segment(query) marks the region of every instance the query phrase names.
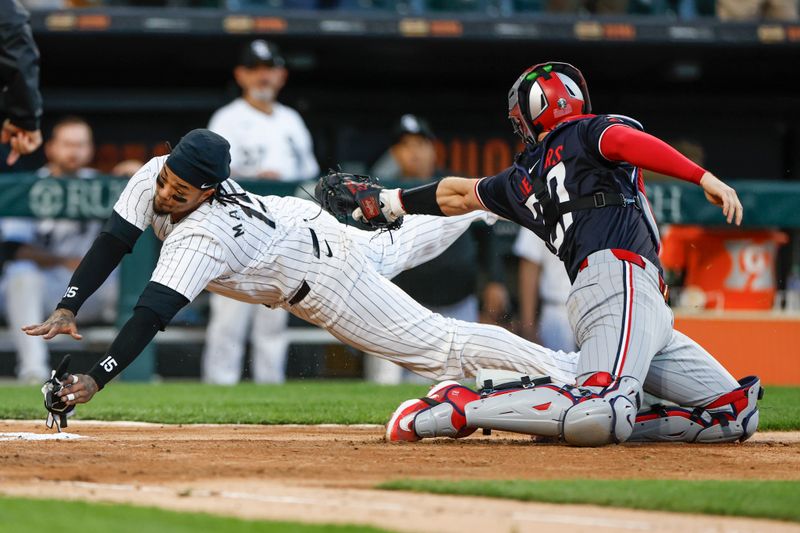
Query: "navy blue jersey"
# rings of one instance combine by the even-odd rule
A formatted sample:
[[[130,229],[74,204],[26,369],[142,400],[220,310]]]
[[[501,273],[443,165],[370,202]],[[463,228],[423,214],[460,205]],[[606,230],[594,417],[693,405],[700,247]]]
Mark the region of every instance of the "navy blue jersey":
[[[601,154],[599,146],[602,135],[610,127],[641,127],[638,123],[625,117],[609,115],[594,116],[589,115],[559,124],[539,145],[527,147],[517,158],[514,165],[496,175],[479,180],[476,190],[479,199],[488,210],[528,228],[545,241],[550,249],[559,256],[573,282],[584,258],[598,250],[619,248],[640,254],[661,269],[658,257],[658,236],[644,196],[640,170],[627,163],[609,161]],[[639,205],[618,206],[584,209],[552,216],[553,211],[548,211],[547,201],[542,202],[534,193],[537,179],[543,191],[546,183],[550,198],[555,204],[593,195],[599,192],[640,199]]]

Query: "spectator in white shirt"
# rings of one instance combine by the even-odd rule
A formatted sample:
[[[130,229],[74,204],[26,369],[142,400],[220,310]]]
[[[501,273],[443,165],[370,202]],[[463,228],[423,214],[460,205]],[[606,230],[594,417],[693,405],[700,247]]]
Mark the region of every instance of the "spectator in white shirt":
[[[207,127],[227,139],[231,146],[231,176],[284,181],[297,181],[317,178],[320,169],[314,155],[311,135],[297,111],[276,101],[289,76],[284,59],[274,44],[258,39],[246,45],[233,72],[236,81],[242,90],[242,96],[216,111]],[[288,346],[287,330],[288,316],[287,311],[239,302],[213,293],[210,298],[210,318],[203,355],[202,372],[203,380],[208,383],[233,385],[240,381],[247,338],[252,342],[252,376],[256,383],[279,383],[285,381],[285,368]]]

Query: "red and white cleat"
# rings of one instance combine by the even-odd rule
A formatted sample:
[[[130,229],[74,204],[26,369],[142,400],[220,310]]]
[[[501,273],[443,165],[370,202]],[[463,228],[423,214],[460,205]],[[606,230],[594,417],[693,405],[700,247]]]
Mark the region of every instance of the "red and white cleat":
[[[415,421],[417,416],[428,411],[433,408],[438,408],[443,404],[448,404],[442,407],[449,412],[447,416],[450,422],[440,435],[438,431],[425,436],[449,436],[457,438],[466,436],[474,432],[476,428],[466,428],[466,420],[464,416],[464,407],[468,402],[479,399],[479,395],[455,381],[443,381],[431,388],[425,398],[408,400],[402,403],[395,411],[386,427],[385,439],[390,442],[401,441],[413,442],[421,439],[415,430]]]
[[[391,442],[396,442],[401,441],[412,442],[420,440],[414,430],[413,423],[414,419],[418,413],[426,409],[430,408],[431,405],[420,399],[411,399],[405,401],[395,410],[386,427],[385,440]]]

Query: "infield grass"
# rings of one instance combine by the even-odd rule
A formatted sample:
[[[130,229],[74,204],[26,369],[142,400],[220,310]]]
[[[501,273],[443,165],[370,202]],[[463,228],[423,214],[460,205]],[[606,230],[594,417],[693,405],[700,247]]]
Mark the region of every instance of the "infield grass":
[[[137,533],[148,532],[171,533],[309,533],[378,533],[388,531],[365,526],[341,525],[315,525],[290,522],[254,521],[203,514],[168,511],[150,507],[140,507],[127,505],[70,501],[11,498],[0,498],[0,533],[14,533],[63,529],[73,529],[82,533]]]
[[[478,481],[474,480],[454,481],[430,480],[397,480],[378,485],[382,489],[441,494],[479,496],[528,501],[571,504],[588,504],[649,510],[711,514],[777,519],[800,522],[800,507],[797,502],[800,495],[800,481],[764,481],[742,480],[733,481],[645,480],[582,480],[570,479],[541,481],[517,480]]]
[[[319,424],[324,423],[347,424],[384,424],[401,401],[426,394],[427,387],[420,385],[383,386],[357,381],[330,381],[302,380],[280,385],[256,385],[247,383],[232,387],[216,386],[182,382],[154,384],[111,383],[88,404],[78,406],[75,417],[84,419],[142,421],[161,423]],[[800,387],[768,387],[761,405],[761,430],[800,430]],[[37,387],[13,385],[0,386],[0,419],[27,419],[44,418],[45,412],[42,406],[42,396]]]
[[[157,384],[112,383],[98,393],[90,403],[77,406],[75,419],[143,421],[162,423],[309,424],[333,423],[338,424],[384,424],[399,403],[409,398],[423,396],[427,390],[427,386],[413,385],[385,386],[353,381],[328,381],[304,380],[278,385],[258,385],[247,383],[231,387],[182,382]],[[7,386],[0,388],[0,419],[20,419],[43,418],[46,414],[42,406],[43,398],[37,387]]]

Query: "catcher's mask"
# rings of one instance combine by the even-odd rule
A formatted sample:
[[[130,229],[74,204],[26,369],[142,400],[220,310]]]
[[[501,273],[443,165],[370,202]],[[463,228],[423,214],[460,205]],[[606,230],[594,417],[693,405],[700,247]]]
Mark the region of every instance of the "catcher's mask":
[[[527,143],[534,144],[538,143],[538,135],[544,131],[548,131],[566,118],[591,112],[591,104],[586,82],[581,72],[570,64],[558,62],[549,62],[535,65],[524,71],[511,88],[508,95],[509,118],[513,124],[515,132]]]

